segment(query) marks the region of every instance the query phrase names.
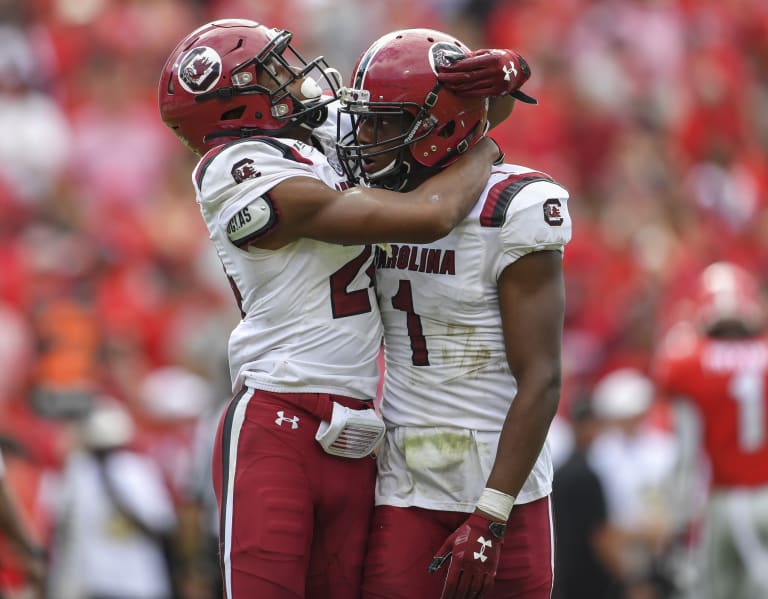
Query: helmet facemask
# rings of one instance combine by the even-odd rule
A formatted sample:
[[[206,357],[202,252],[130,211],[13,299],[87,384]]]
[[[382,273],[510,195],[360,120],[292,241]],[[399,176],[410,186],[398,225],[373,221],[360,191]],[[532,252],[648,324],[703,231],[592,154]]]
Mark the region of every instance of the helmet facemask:
[[[368,94],[364,91],[341,88],[339,92],[340,104],[338,113],[339,131],[348,129],[341,121],[348,118],[352,131],[337,142],[338,156],[348,178],[353,181],[363,181],[366,185],[400,191],[406,187],[415,166],[410,149],[411,144],[428,137],[434,130],[438,122],[429,115],[427,107],[410,102],[370,102]],[[380,163],[382,157],[392,154],[391,161]]]
[[[244,126],[240,128],[241,137],[263,134],[277,135],[297,125],[313,129],[323,123],[327,117],[327,104],[335,100],[340,82],[340,74],[329,66],[322,56],[310,61],[305,60],[290,43],[293,34],[287,31],[278,31],[265,47],[251,59],[235,67],[230,74],[231,86],[219,88],[195,98],[196,102],[203,102],[216,98],[228,98],[240,95],[260,94],[268,96],[271,118],[285,124],[268,130],[258,126]],[[303,78],[301,89],[304,99],[297,98],[289,89],[294,82]],[[239,109],[230,110],[222,114],[222,120],[227,120],[228,115],[235,119],[242,118]],[[259,73],[267,76],[272,84],[268,86],[259,83]],[[331,93],[325,96],[315,77],[319,78]],[[223,135],[230,136],[232,131],[222,131]],[[255,114],[257,121],[264,116],[259,113]],[[280,67],[281,77],[277,74],[276,64]],[[207,139],[218,134],[208,134]],[[286,78],[285,73],[291,73]]]
[[[452,163],[483,136],[487,123],[488,99],[480,97],[460,97],[443,87],[437,79],[438,66],[467,56],[469,49],[452,36],[430,29],[412,29],[392,32],[378,39],[361,54],[351,76],[349,87],[339,89],[339,108],[337,153],[348,177],[375,186],[398,190],[410,189],[432,173]],[[391,151],[394,157],[392,161],[381,159],[385,153],[387,159]]]

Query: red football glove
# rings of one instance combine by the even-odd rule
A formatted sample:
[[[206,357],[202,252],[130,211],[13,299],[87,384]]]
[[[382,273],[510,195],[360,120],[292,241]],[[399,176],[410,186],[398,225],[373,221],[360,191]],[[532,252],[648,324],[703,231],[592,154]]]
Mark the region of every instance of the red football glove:
[[[536,100],[518,89],[529,79],[531,73],[530,68],[525,60],[516,52],[506,49],[482,49],[470,53],[465,57],[447,65],[438,66],[437,80],[448,90],[458,95],[472,97],[492,97],[510,95],[523,102],[537,104]]]
[[[429,572],[434,572],[441,568],[444,563],[450,559],[443,589],[440,599],[479,599],[492,588],[497,570],[501,552],[506,524],[495,522],[474,512],[443,544],[434,557],[428,569]]]

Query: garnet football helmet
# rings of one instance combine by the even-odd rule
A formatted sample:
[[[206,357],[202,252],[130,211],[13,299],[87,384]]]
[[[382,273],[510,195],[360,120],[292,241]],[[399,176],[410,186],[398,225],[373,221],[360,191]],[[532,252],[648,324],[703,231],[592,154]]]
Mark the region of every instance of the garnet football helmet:
[[[455,37],[430,29],[410,29],[392,32],[378,39],[362,54],[354,68],[349,87],[339,90],[340,105],[339,112],[337,153],[350,181],[361,178],[369,185],[399,190],[405,188],[412,168],[438,169],[449,164],[478,141],[487,130],[488,99],[480,97],[460,97],[444,88],[437,80],[437,67],[461,59],[470,52],[469,48]],[[376,165],[376,159],[391,153],[396,157],[384,166]]]
[[[746,334],[755,334],[765,326],[766,310],[765,299],[762,295],[758,281],[750,272],[735,264],[727,262],[717,262],[710,265],[700,274],[696,294],[696,320],[706,334],[716,334],[717,330],[737,324]]]
[[[160,112],[163,120],[185,144],[199,155],[230,140],[259,134],[278,135],[295,126],[316,127],[327,118],[326,104],[335,100],[340,81],[338,71],[330,68],[321,56],[308,62],[291,46],[292,33],[284,30],[272,29],[253,21],[237,19],[227,19],[209,23],[188,34],[174,49],[163,68],[158,91]],[[301,81],[301,99],[288,90],[295,81]],[[270,77],[270,85],[259,84],[258,77]],[[322,84],[329,93],[323,94]]]

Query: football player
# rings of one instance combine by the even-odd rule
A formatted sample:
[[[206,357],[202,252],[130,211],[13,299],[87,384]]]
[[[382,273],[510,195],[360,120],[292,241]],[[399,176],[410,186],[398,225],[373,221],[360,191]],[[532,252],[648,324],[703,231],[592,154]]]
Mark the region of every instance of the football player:
[[[693,300],[692,319],[673,326],[662,341],[656,363],[656,380],[663,395],[688,407],[696,418],[711,489],[703,517],[701,580],[695,596],[707,599],[743,599],[768,596],[768,339],[766,335],[766,306],[757,278],[744,268],[729,262],[715,262],[702,271]],[[690,419],[680,421],[690,430]]]
[[[370,405],[377,389],[381,323],[373,287],[372,242],[425,242],[440,238],[464,217],[482,190],[499,148],[485,136],[485,115],[475,114],[460,149],[465,155],[442,175],[404,194],[378,189],[352,188],[335,158],[337,73],[320,57],[307,62],[292,46],[292,33],[242,19],[211,22],[186,36],[170,54],[158,83],[161,118],[188,147],[201,156],[192,176],[200,209],[243,316],[229,339],[229,360],[235,396],[221,416],[213,458],[214,482],[220,513],[220,556],[227,599],[304,597],[344,599],[358,597],[364,552],[372,509],[375,462],[370,456],[383,434],[383,425]],[[459,88],[480,86],[486,94],[489,72],[492,86],[511,94],[527,75],[511,80],[497,55],[487,52],[453,74]]]
[[[550,496],[553,472],[545,437],[559,402],[561,373],[560,356],[564,309],[563,250],[572,235],[567,191],[546,174],[522,165],[496,164],[468,215],[447,235],[426,243],[395,243],[375,250],[376,289],[384,326],[386,372],[381,410],[386,426],[385,442],[379,452],[375,511],[365,568],[363,597],[397,599],[501,597],[549,599],[553,584],[553,550]],[[440,85],[440,79],[452,71],[455,59],[470,52],[457,38],[426,28],[397,31],[378,39],[359,57],[348,88],[340,89],[340,120],[350,119],[352,135],[345,140],[342,122],[338,152],[347,172],[371,186],[410,191],[434,177],[458,158],[476,121],[485,119],[486,101],[481,97],[460,97]],[[520,66],[512,61],[505,65],[511,78]]]

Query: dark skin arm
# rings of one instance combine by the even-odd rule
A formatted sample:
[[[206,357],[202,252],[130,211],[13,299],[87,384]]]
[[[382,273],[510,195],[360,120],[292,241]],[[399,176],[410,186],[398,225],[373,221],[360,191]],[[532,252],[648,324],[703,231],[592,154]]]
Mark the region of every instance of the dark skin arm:
[[[329,187],[317,180],[307,177],[294,177],[279,184],[270,191],[270,197],[278,209],[280,221],[276,229],[254,245],[266,249],[277,249],[300,238],[309,238],[335,243],[350,244],[384,242],[402,242],[427,243],[443,237],[467,215],[486,185],[492,164],[499,156],[498,146],[490,139],[484,138],[456,162],[412,191],[402,193],[362,187],[356,187],[340,192]]]
[[[510,96],[500,96],[489,98],[488,119],[490,129],[492,129],[498,125],[510,115],[515,105],[515,99]]]
[[[535,463],[545,441],[549,427],[558,407],[561,384],[561,344],[564,313],[564,286],[561,253],[553,251],[533,252],[505,268],[498,283],[500,306],[508,363],[518,383],[518,392],[505,420],[500,439],[494,466],[486,485],[510,495],[517,496]]]

